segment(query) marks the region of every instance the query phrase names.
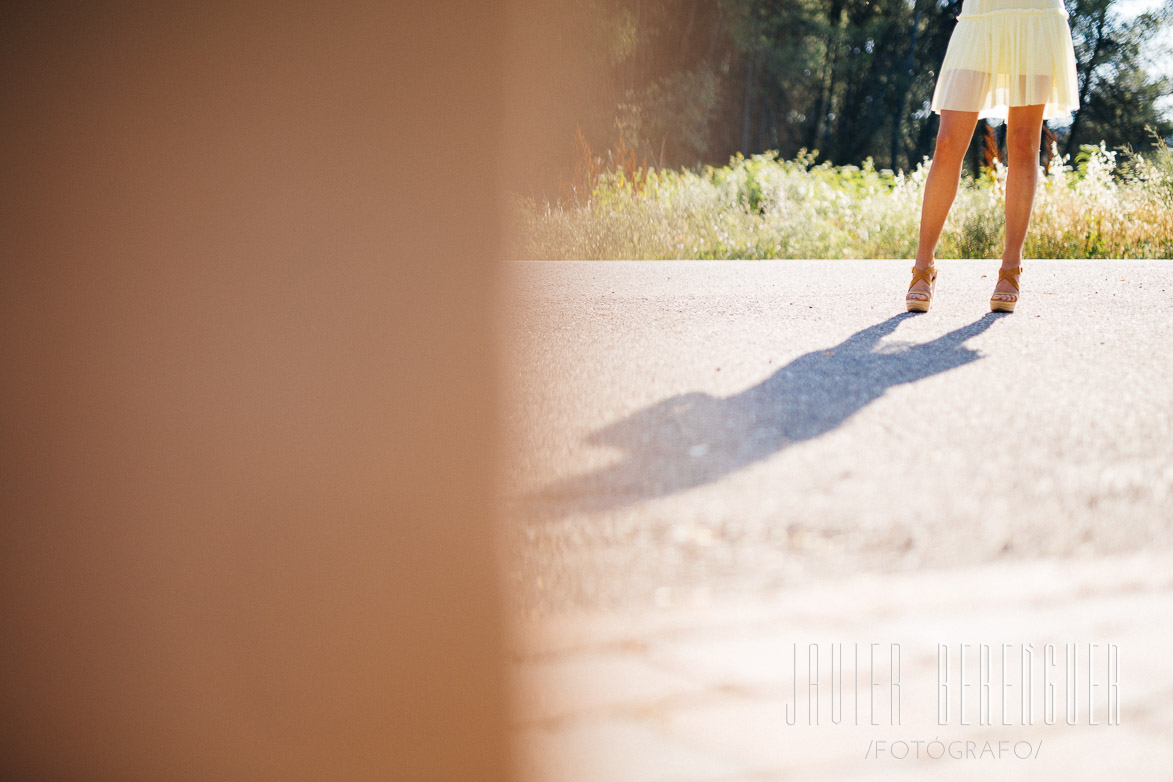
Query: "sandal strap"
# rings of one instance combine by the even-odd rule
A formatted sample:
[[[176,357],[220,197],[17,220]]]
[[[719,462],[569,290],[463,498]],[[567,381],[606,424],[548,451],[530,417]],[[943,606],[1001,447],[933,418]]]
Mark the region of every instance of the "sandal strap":
[[[1014,286],[1016,290],[1019,289],[1019,276],[1023,270],[1021,266],[1010,269],[1000,269],[998,281],[1007,280]]]
[[[912,283],[910,283],[910,287],[919,280],[923,280],[927,284],[931,285],[936,276],[937,269],[934,265],[923,269],[913,266],[911,270],[913,277]]]

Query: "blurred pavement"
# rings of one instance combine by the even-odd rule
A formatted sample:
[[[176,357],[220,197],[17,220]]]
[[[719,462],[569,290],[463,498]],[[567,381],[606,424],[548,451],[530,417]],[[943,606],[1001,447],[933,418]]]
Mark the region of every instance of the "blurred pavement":
[[[904,313],[909,261],[518,263],[509,266],[506,392],[509,447],[504,486],[520,697],[517,706],[519,747],[538,779],[675,780],[948,778],[1159,779],[1173,757],[1173,668],[1166,663],[1173,617],[1173,360],[1173,265],[1165,261],[1025,261],[1021,304],[1011,316],[988,313],[998,260],[945,260],[930,313]],[[937,727],[933,705],[937,644],[1118,644],[1124,722],[1121,726]],[[901,644],[906,718],[899,727],[791,726],[783,718],[793,644]],[[871,741],[945,739],[1044,741],[1037,759],[863,759]]]

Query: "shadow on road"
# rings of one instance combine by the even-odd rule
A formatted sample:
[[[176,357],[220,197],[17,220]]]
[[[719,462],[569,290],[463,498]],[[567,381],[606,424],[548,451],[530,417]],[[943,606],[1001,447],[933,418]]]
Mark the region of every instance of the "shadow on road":
[[[877,349],[879,341],[912,314],[901,313],[855,334],[833,348],[808,353],[783,366],[764,381],[733,396],[721,398],[698,392],[673,396],[596,431],[586,439],[590,444],[621,449],[626,456],[614,465],[552,484],[528,499],[546,506],[542,515],[558,516],[573,511],[601,511],[668,495],[716,480],[795,444],[833,430],[893,386],[909,383],[971,363],[981,355],[962,343],[986,330],[1000,315],[988,314],[975,322],[923,344],[891,344]]]

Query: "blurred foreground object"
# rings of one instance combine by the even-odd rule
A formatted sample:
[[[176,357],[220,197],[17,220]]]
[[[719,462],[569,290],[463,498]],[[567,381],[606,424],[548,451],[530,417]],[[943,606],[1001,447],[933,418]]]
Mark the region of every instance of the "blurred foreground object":
[[[6,779],[264,779],[495,780],[505,778],[501,636],[491,497],[494,393],[491,315],[499,248],[496,173],[503,16],[497,3],[438,3],[402,11],[396,3],[297,4],[212,2],[175,7],[148,3],[40,4],[2,11],[0,45],[4,184],[0,191],[4,252],[0,274],[0,426],[3,739],[0,776]],[[460,181],[461,212],[450,211],[454,181]],[[483,164],[474,166],[457,153],[474,147]]]

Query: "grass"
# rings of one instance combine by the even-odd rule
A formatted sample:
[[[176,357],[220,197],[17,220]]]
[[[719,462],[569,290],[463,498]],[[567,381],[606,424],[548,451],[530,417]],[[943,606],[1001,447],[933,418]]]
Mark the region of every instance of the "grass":
[[[598,174],[586,203],[542,203],[520,197],[513,200],[515,256],[524,259],[756,259],[783,258],[912,258],[915,254],[922,194],[930,162],[927,157],[910,173],[875,170],[869,159],[862,167],[814,164],[815,154],[802,152],[794,160],[780,160],[776,153],[733,158],[727,166],[687,170],[614,171]],[[1027,258],[1173,258],[1173,150],[1160,140],[1150,152],[1120,153],[1086,145],[1074,161],[1053,151],[1050,165],[1041,172],[1024,254]],[[997,162],[976,178],[965,174],[936,251],[939,258],[999,258],[1002,251],[1006,168]]]

